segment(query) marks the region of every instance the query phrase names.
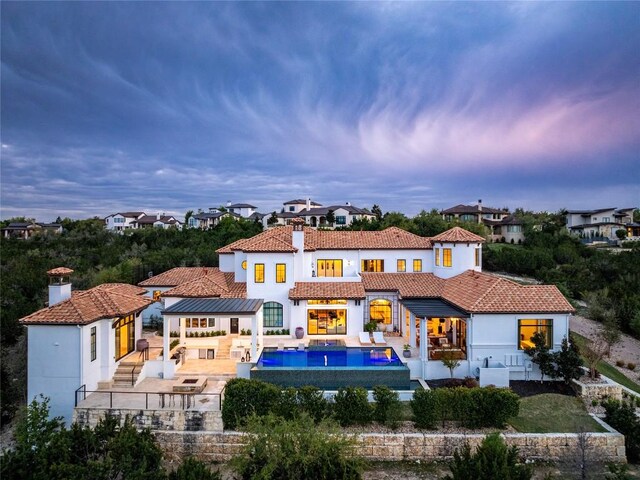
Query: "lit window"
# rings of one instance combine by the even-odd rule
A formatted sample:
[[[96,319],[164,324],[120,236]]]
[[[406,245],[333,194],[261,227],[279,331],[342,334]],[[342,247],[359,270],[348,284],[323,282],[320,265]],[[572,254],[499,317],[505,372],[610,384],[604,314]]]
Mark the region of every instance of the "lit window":
[[[266,302],[263,306],[263,327],[283,327],[283,307],[281,303],[275,302]]]
[[[255,283],[264,283],[264,264],[260,263],[254,265],[254,279]]]
[[[443,266],[446,267],[451,267],[452,265],[452,253],[450,248],[443,248]]]
[[[307,335],[346,335],[347,313],[347,309],[309,309],[307,312]]]
[[[245,259],[243,262],[242,260],[241,266],[243,270],[246,270],[247,268],[247,262]]]
[[[406,260],[402,259],[398,259],[397,262],[397,272],[406,272]]]
[[[552,332],[553,326],[553,321],[550,319],[518,319],[518,349],[523,350],[521,349],[529,348],[534,346],[533,337],[536,333],[541,333],[545,340],[545,345],[550,348],[553,346],[552,341],[553,336]]]
[[[153,293],[153,299],[154,301],[158,301],[162,298],[160,298],[162,292],[159,290],[154,290]]]
[[[478,267],[480,266],[480,248],[476,248],[475,251],[475,266]]]
[[[384,260],[380,259],[369,259],[361,261],[361,272],[384,272]]]
[[[282,264],[278,263],[280,264],[276,264],[276,283],[285,283],[286,281],[286,264]]]
[[[344,299],[310,299],[307,301],[308,305],[320,305],[341,304],[346,305],[348,300]]]
[[[392,318],[392,308],[390,300],[380,299],[375,299],[370,302],[370,321],[386,324],[391,324]]]
[[[439,248],[435,248],[434,250],[435,254],[435,265],[438,266],[440,265],[440,250]]]
[[[343,260],[334,260],[324,259],[317,261],[317,269],[318,267],[317,276],[320,277],[343,277]]]
[[[413,262],[413,272],[422,272],[422,260],[420,259],[414,259]]]
[[[97,336],[96,327],[92,327],[90,333],[90,349],[91,361],[92,361],[96,360],[97,356]]]

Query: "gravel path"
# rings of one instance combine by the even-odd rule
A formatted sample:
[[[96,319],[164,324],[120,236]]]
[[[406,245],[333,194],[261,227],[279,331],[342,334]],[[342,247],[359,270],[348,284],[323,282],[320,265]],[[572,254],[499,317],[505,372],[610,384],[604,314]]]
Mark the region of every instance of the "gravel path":
[[[604,359],[616,368],[623,374],[635,382],[639,384],[640,364],[640,341],[626,334],[622,334],[620,343],[612,347],[610,358]],[[572,316],[570,322],[570,330],[575,332],[585,337],[593,340],[597,335],[598,329],[601,327],[599,323],[584,317],[576,316]],[[631,362],[636,364],[636,370],[632,372],[626,368],[617,367],[615,363],[618,359],[626,363]]]

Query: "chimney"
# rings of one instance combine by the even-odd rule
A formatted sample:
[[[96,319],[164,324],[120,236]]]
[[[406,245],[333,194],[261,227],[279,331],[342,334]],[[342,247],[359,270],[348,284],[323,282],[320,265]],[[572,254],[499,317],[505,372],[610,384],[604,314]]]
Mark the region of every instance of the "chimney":
[[[479,199],[478,202],[478,213],[479,211],[478,219],[478,223],[481,223],[482,221],[482,199]]]
[[[49,307],[68,299],[71,297],[71,287],[70,276],[73,272],[73,270],[63,267],[58,267],[47,272],[49,279]]]
[[[160,212],[157,212],[156,219],[159,220],[161,219],[161,215]]]
[[[347,201],[346,204],[346,206],[351,206],[351,203]]]
[[[310,198],[307,198],[306,203],[306,209],[308,212],[311,208],[311,202]]]
[[[294,270],[292,279],[298,279],[304,276],[304,225],[305,221],[301,218],[297,217],[290,220],[293,227],[292,236],[292,246],[297,250],[294,254]]]
[[[231,206],[231,202],[232,201],[228,200],[226,206],[229,207]]]

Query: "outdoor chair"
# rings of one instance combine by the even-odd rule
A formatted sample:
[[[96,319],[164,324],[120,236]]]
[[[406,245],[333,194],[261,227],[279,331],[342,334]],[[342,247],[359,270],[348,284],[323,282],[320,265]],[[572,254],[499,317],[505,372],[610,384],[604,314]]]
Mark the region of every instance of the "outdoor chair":
[[[386,345],[387,343],[385,339],[384,340],[383,332],[378,332],[380,331],[376,332],[373,332],[373,339],[375,343],[375,344]]]
[[[371,345],[372,343],[370,337],[369,332],[359,332],[359,340],[361,345]]]

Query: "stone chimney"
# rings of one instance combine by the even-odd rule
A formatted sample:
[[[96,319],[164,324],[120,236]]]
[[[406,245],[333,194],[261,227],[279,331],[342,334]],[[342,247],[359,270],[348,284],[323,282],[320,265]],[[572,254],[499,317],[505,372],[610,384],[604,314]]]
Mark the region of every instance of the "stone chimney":
[[[231,202],[229,199],[226,204],[226,207],[230,207],[231,206]]]
[[[49,307],[68,299],[71,297],[71,288],[70,275],[74,272],[71,269],[63,267],[58,267],[47,272],[49,279]]]
[[[159,212],[157,212],[156,217],[157,220],[160,220],[161,218],[161,213]]]

